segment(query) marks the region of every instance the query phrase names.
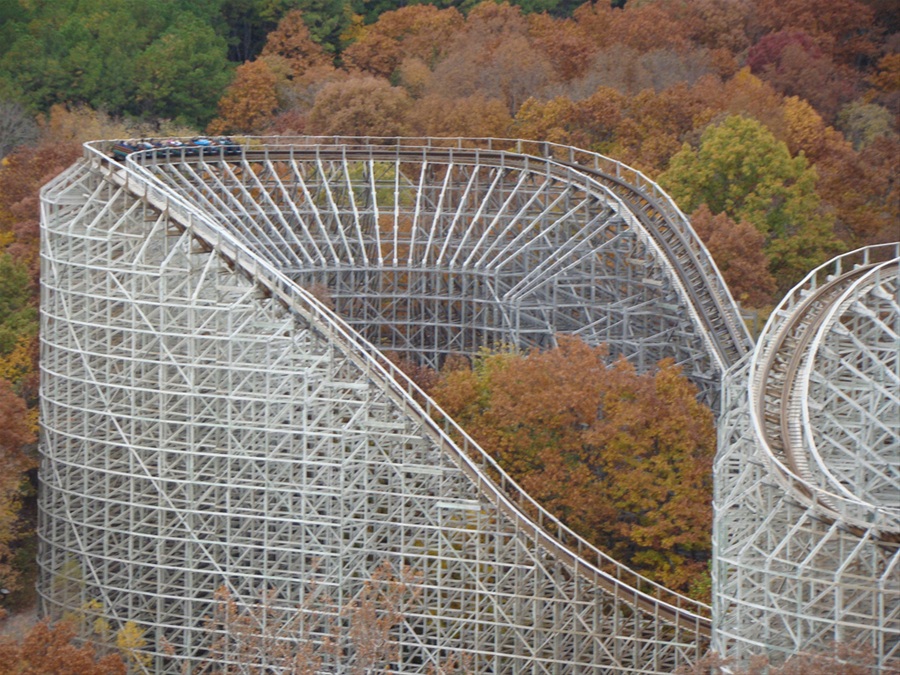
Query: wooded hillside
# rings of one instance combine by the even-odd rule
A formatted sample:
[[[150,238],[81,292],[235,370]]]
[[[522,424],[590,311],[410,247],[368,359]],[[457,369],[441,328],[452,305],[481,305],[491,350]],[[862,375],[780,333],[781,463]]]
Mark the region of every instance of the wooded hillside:
[[[897,173],[900,142],[900,13],[891,0],[634,0],[578,4],[562,1],[397,3],[390,0],[14,0],[0,4],[0,530],[0,587],[13,591],[7,606],[28,602],[32,576],[37,373],[38,189],[80,155],[79,143],[94,138],[212,134],[330,134],[524,137],[574,145],[606,154],[638,168],[660,182],[692,220],[741,304],[764,311],[811,268],[841,251],[898,238],[900,218]],[[621,554],[649,560],[656,535],[631,533],[638,544]],[[560,505],[586,524],[608,518],[575,503]],[[609,381],[628,381],[627,368],[615,367]],[[613,442],[592,426],[590,443]],[[680,543],[675,555],[691,557],[693,543]],[[706,468],[706,449],[695,459]]]

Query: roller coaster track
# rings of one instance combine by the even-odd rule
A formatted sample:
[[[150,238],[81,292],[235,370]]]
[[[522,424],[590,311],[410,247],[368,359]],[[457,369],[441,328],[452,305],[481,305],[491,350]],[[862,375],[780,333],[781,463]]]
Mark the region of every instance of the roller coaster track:
[[[751,382],[754,387],[755,409],[765,445],[776,460],[774,466],[786,482],[808,501],[819,505],[826,516],[842,521],[859,535],[872,527],[871,515],[851,516],[844,505],[856,503],[855,495],[831,476],[816,451],[806,439],[810,422],[805,385],[804,369],[814,355],[820,333],[848,292],[858,286],[874,273],[897,273],[900,258],[878,263],[851,253],[848,263],[853,266],[839,274],[828,275],[819,285],[813,283],[795,293],[798,299],[787,318],[771,331],[772,337],[760,345],[756,358],[759,368]],[[875,529],[877,536],[893,543],[900,542],[900,510],[887,508],[888,512],[897,511],[889,520],[893,524],[883,523]],[[824,472],[830,480],[833,494],[815,486],[819,472]],[[859,504],[859,508],[869,511],[875,506]],[[896,246],[884,246],[883,254]]]
[[[302,163],[375,164],[380,162],[422,167],[426,163],[546,176],[615,211],[643,240],[681,299],[712,364],[711,380],[741,359],[751,344],[736,307],[708,254],[681,213],[656,185],[627,167],[597,155],[550,144],[500,140],[479,141],[488,147],[470,147],[476,142],[459,139],[378,139],[329,139],[303,139],[301,143],[280,139],[246,139],[240,155],[158,156],[153,152],[134,154],[123,164],[108,157],[109,143],[98,142],[85,147],[89,170],[103,177],[105,182],[147,206],[146,210],[190,237],[197,252],[211,253],[289,311],[333,347],[408,418],[414,420],[432,445],[440,450],[476,488],[481,500],[496,508],[524,539],[534,543],[549,559],[562,564],[567,580],[601,590],[626,616],[641,615],[673,629],[673,643],[693,642],[695,658],[703,652],[711,634],[709,607],[674,592],[638,574],[592,546],[548,512],[510,478],[496,462],[378,349],[283,271],[265,249],[257,249],[251,237],[244,237],[226,218],[200,199],[202,187],[168,184],[154,170],[176,165],[198,178],[206,164],[234,165],[251,175],[253,166]],[[242,188],[241,197],[249,199],[255,189]]]
[[[804,651],[826,651],[835,639],[871,652],[847,658],[878,673],[895,673],[900,662],[900,364],[900,243],[867,247],[846,253],[814,270],[784,298],[771,315],[752,354],[726,373],[716,470],[715,569],[720,583],[716,586],[713,647],[720,653],[743,663],[764,649],[777,660]]]
[[[138,198],[145,199],[156,209],[166,212],[186,229],[190,229],[203,244],[225,256],[294,312],[327,327],[327,335],[408,412],[425,421],[433,438],[456,462],[489,500],[500,508],[532,537],[540,541],[550,554],[580,573],[588,575],[596,585],[608,591],[616,600],[623,599],[675,626],[687,628],[705,637],[710,635],[709,609],[637,574],[595,548],[569,529],[520,488],[480,446],[401,371],[333,315],[322,312],[306,298],[299,298],[296,287],[236,242],[229,243],[222,232],[209,229],[205,218],[193,218],[179,210],[170,196],[160,196],[126,180],[118,163],[103,156],[103,163],[108,169],[110,179],[127,187]],[[422,150],[392,150],[374,146],[365,150],[302,148],[291,151],[245,151],[246,161],[324,159],[387,161],[399,156],[408,161],[422,161]],[[430,148],[427,158],[457,162],[495,160],[510,168],[525,168],[529,159],[524,156],[510,156],[506,153]],[[677,251],[686,257],[686,247],[680,237],[664,238],[674,228],[666,228],[658,234],[668,250]],[[648,210],[642,222],[657,224],[658,211],[650,208],[653,202],[636,194],[632,199]],[[601,176],[623,190],[627,184],[607,176]],[[201,158],[189,157],[183,160],[195,164]]]

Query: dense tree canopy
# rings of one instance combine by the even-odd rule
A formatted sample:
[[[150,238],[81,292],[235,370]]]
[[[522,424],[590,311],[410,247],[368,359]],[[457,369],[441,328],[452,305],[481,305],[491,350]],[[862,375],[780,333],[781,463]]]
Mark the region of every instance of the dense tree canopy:
[[[20,643],[8,638],[0,638],[0,675],[126,675],[127,667],[118,654],[109,654],[98,658],[92,646],[79,647],[73,644],[76,633],[75,627],[68,623],[62,623],[51,626],[46,622],[40,622],[33,627]]]
[[[57,0],[0,2],[0,406],[32,425],[37,402],[38,189],[79,156],[79,142],[92,138],[233,133],[413,134],[524,137],[576,145],[606,154],[636,167],[668,188],[707,245],[735,296],[745,305],[764,309],[808,270],[831,254],[871,243],[896,240],[900,211],[897,158],[900,154],[900,18],[890,0],[692,0],[641,0],[580,3],[569,0],[399,2],[395,0]],[[605,547],[670,584],[684,586],[706,556],[701,514],[685,514],[685,500],[668,496],[668,483],[676,479],[648,449],[651,440],[684,465],[677,479],[693,494],[706,490],[708,450],[692,444],[707,434],[687,422],[689,392],[667,364],[644,380],[623,364],[607,368],[600,356],[566,344],[562,356],[490,355],[471,372],[446,373],[441,388],[498,456],[505,455],[524,484]],[[28,490],[30,425],[0,451],[3,480],[0,498],[0,566],[15,585],[23,536],[31,528],[18,511]],[[603,385],[576,387],[567,405],[556,375],[578,376],[564,360],[578,363]],[[599,404],[632,433],[629,441],[580,405]],[[518,372],[528,372],[532,383],[516,380]],[[551,362],[554,378],[539,370]],[[509,369],[512,358],[528,365]]]
[[[711,412],[696,400],[696,391],[671,362],[663,361],[655,373],[639,376],[632,365],[623,359],[608,367],[605,349],[590,347],[576,338],[559,336],[559,348],[545,352],[484,354],[472,368],[449,369],[431,391],[434,397],[528,492],[594,544],[672,588],[687,590],[702,575],[710,550],[711,504],[711,465],[716,442]]]
[[[132,0],[64,0],[60,2],[34,4],[29,15],[11,27],[12,41],[0,48],[0,87],[21,92],[22,101],[35,108],[44,109],[56,103],[84,103],[118,113],[149,114],[157,117],[176,118],[195,124],[208,117],[229,76],[226,39],[216,33],[205,18],[190,11],[191,3],[149,3]]]
[[[692,210],[704,204],[715,214],[723,213],[736,220],[750,222],[766,239],[766,251],[770,260],[770,268],[786,289],[800,279],[806,271],[826,260],[835,251],[835,243],[830,236],[831,224],[821,209],[821,201],[815,189],[817,176],[803,155],[792,156],[787,146],[757,121],[739,116],[728,116],[720,124],[707,127],[696,150],[687,145],[671,159],[670,167],[659,179],[683,208]]]

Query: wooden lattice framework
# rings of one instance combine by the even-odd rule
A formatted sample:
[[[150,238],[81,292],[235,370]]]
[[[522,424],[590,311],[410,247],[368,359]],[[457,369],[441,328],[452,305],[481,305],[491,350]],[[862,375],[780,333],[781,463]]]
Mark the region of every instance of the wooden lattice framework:
[[[151,671],[176,673],[211,658],[208,622],[217,588],[225,587],[240,605],[253,605],[263,593],[282,610],[336,615],[353,600],[378,565],[409,566],[419,591],[394,634],[402,672],[424,672],[452,653],[465,654],[474,673],[667,673],[706,650],[710,628],[706,607],[649,582],[584,542],[534,503],[469,438],[379,352],[386,348],[437,366],[446,355],[498,344],[549,345],[558,331],[605,343],[646,369],[664,356],[675,357],[711,403],[718,399],[720,374],[748,350],[749,340],[730,296],[705,249],[673,203],[643,175],[601,156],[547,143],[454,139],[271,139],[244,139],[241,155],[135,154],[123,165],[108,158],[109,142],[88,143],[84,159],[46,187],[42,196],[42,454],[40,589],[44,613],[102,617],[114,627],[132,619],[145,633]]]
[[[753,352],[727,373],[715,474],[714,578],[714,646],[724,654],[745,661],[754,654],[769,654],[776,663],[799,651],[829,652],[836,643],[852,648],[859,663],[875,662],[878,673],[900,672],[900,301],[900,246],[893,244],[848,253],[811,272],[775,309]]]

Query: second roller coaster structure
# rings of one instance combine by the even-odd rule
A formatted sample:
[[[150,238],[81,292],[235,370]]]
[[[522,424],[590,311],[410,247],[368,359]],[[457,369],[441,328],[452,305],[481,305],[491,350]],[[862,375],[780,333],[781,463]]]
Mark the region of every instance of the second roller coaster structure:
[[[453,654],[466,656],[477,673],[666,673],[696,660],[710,645],[709,608],[644,579],[586,543],[531,499],[381,353],[394,350],[437,368],[448,354],[472,354],[490,345],[548,346],[559,332],[576,334],[646,367],[673,356],[712,405],[719,400],[721,376],[749,352],[750,340],[720,275],[679,209],[649,179],[615,161],[573,148],[525,141],[448,139],[244,138],[240,154],[136,153],[122,163],[110,159],[111,141],[87,144],[84,159],[45,188],[43,195],[41,597],[48,615],[81,612],[116,625],[131,619],[145,632],[148,670],[163,673],[203,667],[214,639],[208,620],[222,587],[242,606],[258,605],[262,594],[280,612],[336,617],[358,597],[376,566],[411,569],[417,593],[394,632],[397,672],[426,672]],[[250,666],[247,655],[225,650],[214,655],[220,663]],[[276,642],[295,639],[271,626],[258,627]],[[262,650],[249,660],[263,666],[269,657]]]

